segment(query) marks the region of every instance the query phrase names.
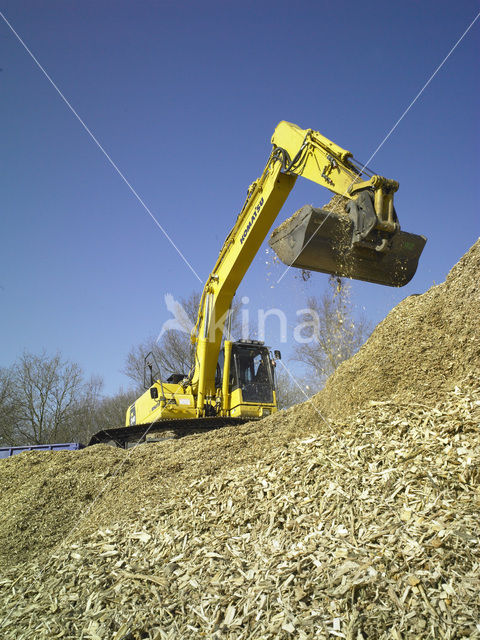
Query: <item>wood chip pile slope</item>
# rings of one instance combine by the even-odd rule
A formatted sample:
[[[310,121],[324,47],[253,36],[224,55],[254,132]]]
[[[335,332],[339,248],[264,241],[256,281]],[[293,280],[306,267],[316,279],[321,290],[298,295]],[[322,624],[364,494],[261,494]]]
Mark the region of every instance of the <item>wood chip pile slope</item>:
[[[472,372],[480,374],[480,241],[479,239],[452,269],[443,283],[433,287],[421,296],[410,296],[397,305],[377,327],[370,338],[355,356],[341,365],[327,383],[325,389],[318,394],[315,402],[329,416],[347,415],[367,405],[372,400],[385,400],[398,396],[403,402],[408,398],[432,404],[442,398],[446,391],[451,391],[462,377]]]
[[[127,523],[114,523],[89,535],[78,535],[40,561],[6,571],[1,579],[3,638],[183,638],[375,638],[446,638],[475,637],[479,634],[479,534],[478,527],[480,472],[479,438],[480,394],[471,387],[475,380],[469,380],[433,410],[420,405],[376,404],[345,423],[319,426],[319,434],[270,449],[260,461],[175,486],[168,499],[139,504],[136,518]]]
[[[463,300],[457,300],[463,325],[453,317],[453,296],[470,291],[471,313],[477,313],[478,242],[452,271],[444,285],[402,303],[397,319],[410,319],[412,326],[399,330],[404,340],[415,341],[414,324],[437,323],[428,316],[429,310],[438,312],[442,291],[462,348],[438,329],[438,345],[445,357],[448,343],[456,360],[445,374],[432,369],[440,365],[436,355],[428,354],[432,388],[422,385],[426,403],[416,387],[427,380],[417,369],[422,360],[397,337],[390,345],[410,371],[411,387],[404,372],[380,396],[382,401],[352,401],[327,422],[307,403],[256,424],[139,448],[130,453],[101,446],[77,452],[23,454],[0,464],[2,564],[0,583],[0,637],[8,639],[76,638],[125,640],[175,638],[247,639],[310,638],[388,639],[480,637],[480,555],[479,524],[480,490],[480,402],[478,352],[467,329],[479,332]],[[316,401],[323,411],[329,394],[341,392],[339,376]],[[379,351],[387,347],[386,331],[377,329],[364,350],[376,341]],[[358,372],[360,354],[342,368],[345,382],[349,384],[348,365]],[[366,388],[376,390],[366,368]],[[346,419],[357,405],[365,407]]]

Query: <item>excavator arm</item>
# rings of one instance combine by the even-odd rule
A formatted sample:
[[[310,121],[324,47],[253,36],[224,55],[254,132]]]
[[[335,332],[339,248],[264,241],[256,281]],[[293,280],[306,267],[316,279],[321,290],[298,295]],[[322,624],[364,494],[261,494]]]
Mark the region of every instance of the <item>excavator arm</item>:
[[[399,182],[373,174],[366,167],[355,161],[351,152],[343,149],[312,129],[304,130],[293,124],[283,121],[277,127],[272,138],[272,144],[285,152],[285,171],[306,178],[319,184],[334,192],[351,200],[349,211],[356,217],[362,219],[365,227],[362,233],[357,230],[361,223],[359,219],[356,226],[357,235],[351,239],[354,243],[367,236],[374,228],[392,234],[400,229],[393,207],[394,193],[398,190]],[[361,192],[367,192],[372,195],[372,206],[364,216],[358,213],[359,206],[357,201]],[[368,223],[363,220],[366,214]]]
[[[301,176],[319,184],[349,200],[348,213],[341,219],[331,213],[310,207],[302,213],[300,225],[293,221],[293,228],[283,233],[271,244],[281,259],[290,265],[397,286],[406,283],[392,279],[390,271],[403,265],[402,258],[409,251],[397,245],[393,255],[389,255],[393,239],[401,233],[393,203],[398,183],[373,174],[354,160],[352,154],[311,129],[303,130],[293,124],[283,121],[277,127],[272,138],[273,149],[261,177],[249,187],[245,203],[221,250],[216,263],[204,287],[195,328],[192,333],[192,341],[195,345],[195,358],[193,372],[189,382],[196,400],[197,416],[204,415],[206,403],[215,398],[215,371],[226,319],[236,291],[295,183],[297,177]],[[411,234],[403,234],[416,239],[413,273],[409,262],[409,280],[413,275],[425,239]],[[309,263],[305,264],[305,255],[309,255]]]

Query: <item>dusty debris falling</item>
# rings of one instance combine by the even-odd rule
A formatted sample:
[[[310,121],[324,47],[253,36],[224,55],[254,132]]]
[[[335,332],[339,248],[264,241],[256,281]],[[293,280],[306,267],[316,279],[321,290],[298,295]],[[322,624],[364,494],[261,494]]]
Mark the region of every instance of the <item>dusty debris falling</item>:
[[[478,242],[453,269],[445,282],[421,296],[408,298],[388,315],[356,357],[344,364],[314,401],[253,424],[126,451],[99,446],[77,452],[24,454],[0,463],[2,563],[0,610],[3,639],[75,638],[121,640],[181,638],[243,639],[312,638],[384,639],[480,637],[480,548],[479,544],[480,470],[480,357],[478,341],[480,246]]]

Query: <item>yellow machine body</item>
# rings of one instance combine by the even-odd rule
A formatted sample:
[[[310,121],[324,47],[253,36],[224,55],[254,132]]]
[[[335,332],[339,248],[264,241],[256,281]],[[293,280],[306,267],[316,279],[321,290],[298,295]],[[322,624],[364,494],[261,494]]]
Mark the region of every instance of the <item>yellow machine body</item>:
[[[242,340],[238,342],[225,341],[220,360],[216,369],[215,383],[215,395],[211,397],[204,417],[211,417],[217,415],[224,417],[258,419],[277,411],[274,375],[274,360],[268,348],[262,342]],[[134,404],[129,407],[126,418],[126,426],[132,426],[148,423],[157,423],[158,427],[165,421],[181,421],[198,418],[192,386],[178,383],[163,383],[153,375],[154,379],[148,390],[139,397]]]

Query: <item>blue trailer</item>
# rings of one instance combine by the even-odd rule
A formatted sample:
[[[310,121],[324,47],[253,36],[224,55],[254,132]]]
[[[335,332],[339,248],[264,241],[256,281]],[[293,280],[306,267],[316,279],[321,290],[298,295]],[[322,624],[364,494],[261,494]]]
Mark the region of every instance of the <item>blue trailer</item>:
[[[82,443],[74,442],[69,443],[49,444],[16,446],[4,447],[0,447],[0,459],[10,457],[26,451],[50,451],[73,450],[78,450],[86,447]]]

